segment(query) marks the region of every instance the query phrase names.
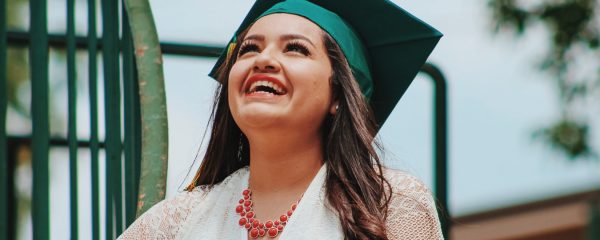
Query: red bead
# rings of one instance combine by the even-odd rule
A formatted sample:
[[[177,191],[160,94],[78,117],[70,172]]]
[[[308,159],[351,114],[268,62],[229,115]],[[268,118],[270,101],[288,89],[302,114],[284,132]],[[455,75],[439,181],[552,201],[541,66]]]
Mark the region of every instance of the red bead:
[[[257,229],[252,229],[250,232],[250,237],[253,238],[257,238],[259,235],[259,230]]]
[[[239,221],[239,225],[242,226],[246,224],[247,223],[247,219],[245,218],[241,218]]]
[[[287,213],[281,215],[278,220],[273,221],[269,220],[264,224],[259,220],[254,218],[256,215],[252,210],[253,203],[251,199],[252,192],[248,189],[245,189],[242,194],[243,194],[243,198],[239,200],[240,205],[236,205],[236,213],[240,213],[241,217],[239,221],[239,225],[248,229],[249,238],[254,239],[267,235],[272,238],[275,238],[284,228],[297,207],[299,200],[291,205],[291,209],[286,212]]]
[[[277,236],[278,232],[279,231],[275,228],[271,228],[268,230],[268,234],[270,237],[274,237]]]
[[[269,221],[266,222],[265,225],[266,228],[271,228],[273,226],[273,222],[269,220]]]

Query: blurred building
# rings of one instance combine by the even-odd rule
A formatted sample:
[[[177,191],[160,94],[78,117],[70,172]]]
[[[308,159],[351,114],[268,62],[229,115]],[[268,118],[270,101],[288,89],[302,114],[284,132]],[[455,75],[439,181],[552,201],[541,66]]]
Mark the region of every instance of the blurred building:
[[[600,239],[600,189],[595,190],[533,202],[459,217],[454,219],[454,223],[451,233],[452,239],[463,240],[484,240],[488,239],[505,240],[577,240]]]

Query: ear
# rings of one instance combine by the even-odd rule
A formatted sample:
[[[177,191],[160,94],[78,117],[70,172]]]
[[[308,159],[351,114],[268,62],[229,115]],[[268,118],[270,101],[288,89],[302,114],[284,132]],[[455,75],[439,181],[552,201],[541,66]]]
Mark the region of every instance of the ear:
[[[332,101],[329,112],[330,112],[330,114],[334,115],[336,114],[339,107],[339,101],[337,100],[333,101]]]

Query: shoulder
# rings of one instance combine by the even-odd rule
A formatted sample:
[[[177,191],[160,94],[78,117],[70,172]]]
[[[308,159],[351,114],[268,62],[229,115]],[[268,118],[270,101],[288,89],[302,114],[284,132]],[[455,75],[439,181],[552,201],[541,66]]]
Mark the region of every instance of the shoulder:
[[[432,192],[421,180],[405,171],[385,168],[383,168],[383,176],[389,183],[394,197],[418,197],[417,201],[424,204],[428,204],[431,200]]]
[[[179,228],[186,219],[193,208],[196,205],[201,201],[204,192],[202,187],[198,187],[194,189],[195,190],[182,192],[171,198],[163,200],[156,204],[142,215],[131,225],[127,229],[118,239],[174,239],[180,229]]]
[[[404,171],[384,168],[383,173],[384,178],[389,182],[391,190],[391,194],[386,221],[388,236],[392,239],[443,239],[441,232],[440,223],[438,218],[436,205],[431,191],[422,181],[410,174]]]
[[[195,188],[191,191],[184,191],[171,198],[162,201],[156,204],[136,220],[118,239],[175,239],[178,234],[182,231],[182,228],[193,210],[206,205],[206,199],[210,192],[219,191],[219,189],[228,187],[232,183],[239,183],[242,178],[248,174],[248,168],[241,168],[230,175],[220,183],[216,184],[212,187],[208,187],[203,185]]]

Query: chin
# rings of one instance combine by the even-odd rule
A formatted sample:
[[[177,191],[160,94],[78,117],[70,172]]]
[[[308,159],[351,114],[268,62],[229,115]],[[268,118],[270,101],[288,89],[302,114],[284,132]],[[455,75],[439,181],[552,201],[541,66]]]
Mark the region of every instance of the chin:
[[[238,112],[234,117],[235,122],[243,129],[244,127],[255,128],[262,128],[281,125],[282,121],[285,121],[283,116],[280,112],[276,112],[271,109],[250,108],[246,108],[243,110]]]

